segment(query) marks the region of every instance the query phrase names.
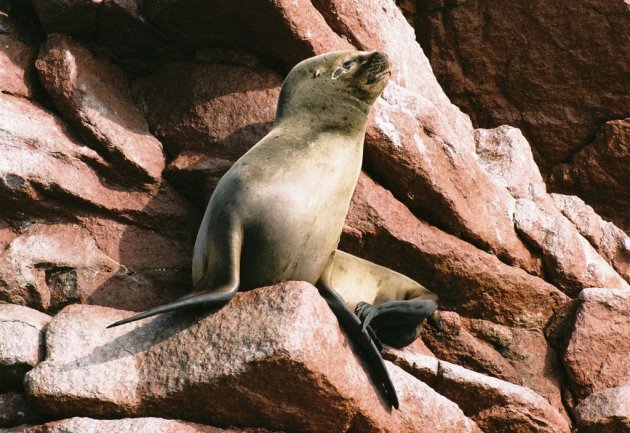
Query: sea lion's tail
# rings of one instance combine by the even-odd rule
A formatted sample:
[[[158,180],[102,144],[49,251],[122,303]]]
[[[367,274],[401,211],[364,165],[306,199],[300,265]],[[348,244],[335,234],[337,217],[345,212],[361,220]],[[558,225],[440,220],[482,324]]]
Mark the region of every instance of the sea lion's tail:
[[[185,296],[171,303],[165,304],[108,325],[107,328],[115,327],[156,315],[167,312],[178,310],[202,307],[216,307],[221,306],[230,301],[237,290],[230,287],[225,287],[218,290],[214,290],[211,292],[196,292]]]

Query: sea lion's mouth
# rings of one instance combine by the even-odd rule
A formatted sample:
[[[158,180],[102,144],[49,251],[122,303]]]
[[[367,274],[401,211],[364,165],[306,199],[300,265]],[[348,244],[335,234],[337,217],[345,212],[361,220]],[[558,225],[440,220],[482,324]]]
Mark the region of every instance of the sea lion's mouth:
[[[381,52],[374,52],[369,56],[368,60],[363,66],[362,74],[365,78],[366,85],[371,85],[391,76],[391,63],[387,55]]]

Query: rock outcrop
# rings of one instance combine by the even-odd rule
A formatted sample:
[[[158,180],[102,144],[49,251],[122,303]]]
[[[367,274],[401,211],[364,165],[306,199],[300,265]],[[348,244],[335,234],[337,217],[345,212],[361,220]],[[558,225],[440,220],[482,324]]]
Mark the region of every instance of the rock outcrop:
[[[267,426],[273,430],[317,432],[352,431],[415,432],[419,423],[425,429],[437,432],[478,432],[475,424],[466,417],[456,405],[395,366],[389,366],[403,409],[399,411],[387,409],[338,326],[332,313],[315,288],[306,283],[291,282],[238,295],[228,306],[210,315],[171,314],[118,328],[106,329],[107,324],[125,317],[126,313],[102,307],[74,305],[66,307],[50,323],[46,337],[46,359],[27,375],[25,383],[26,392],[46,414],[61,417],[84,415],[93,417],[132,416],[162,416],[206,422],[215,425]]]
[[[630,189],[626,170],[630,145],[628,122],[630,101],[629,85],[630,63],[627,59],[630,43],[624,35],[630,30],[630,9],[625,1],[595,0],[580,4],[567,0],[550,3],[539,1],[525,3],[513,0],[499,4],[480,1],[445,1],[419,0],[411,13],[418,39],[429,59],[439,81],[453,101],[472,117],[473,125],[486,128],[507,124],[520,128],[531,143],[539,162],[547,175],[551,174],[551,187],[573,194],[577,193],[600,212],[626,231],[630,228],[630,219],[626,211]]]

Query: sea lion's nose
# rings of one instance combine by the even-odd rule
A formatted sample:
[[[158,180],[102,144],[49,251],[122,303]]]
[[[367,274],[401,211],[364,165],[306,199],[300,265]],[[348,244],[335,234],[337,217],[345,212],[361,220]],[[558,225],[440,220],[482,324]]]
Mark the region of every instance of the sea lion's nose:
[[[388,67],[392,64],[389,57],[386,53],[378,51],[377,51],[370,53],[369,60],[370,62],[381,63],[387,65]]]

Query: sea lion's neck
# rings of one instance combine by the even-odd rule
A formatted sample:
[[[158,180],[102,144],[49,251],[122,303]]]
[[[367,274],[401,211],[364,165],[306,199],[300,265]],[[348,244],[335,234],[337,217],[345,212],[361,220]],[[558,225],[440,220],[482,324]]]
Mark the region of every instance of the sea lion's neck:
[[[288,126],[298,129],[307,128],[312,131],[320,131],[324,132],[337,131],[349,136],[364,137],[369,113],[371,106],[360,101],[340,99],[332,100],[323,99],[304,102],[299,106],[289,107],[279,110],[273,126]]]

